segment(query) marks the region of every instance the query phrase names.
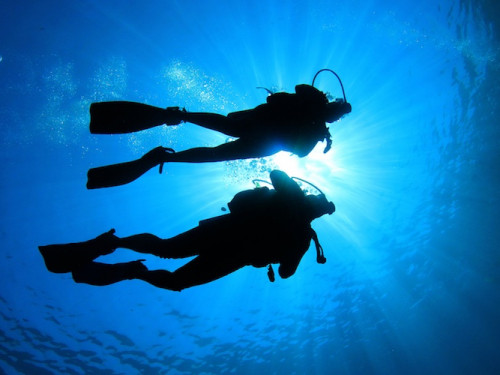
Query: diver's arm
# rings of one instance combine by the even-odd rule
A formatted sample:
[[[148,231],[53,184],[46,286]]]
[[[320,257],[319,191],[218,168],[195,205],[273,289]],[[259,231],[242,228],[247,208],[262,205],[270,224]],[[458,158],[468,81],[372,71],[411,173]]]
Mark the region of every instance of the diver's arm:
[[[294,264],[290,263],[281,263],[278,269],[279,274],[282,279],[284,279],[288,278],[294,274],[297,268],[300,261],[300,259],[295,263]]]
[[[327,143],[324,153],[325,153],[331,148],[331,137],[325,122],[319,119],[312,119],[304,121],[301,127],[300,135],[299,133],[290,141],[288,150],[301,158],[307,156],[315,148],[317,144],[326,140],[330,140],[330,144]]]
[[[294,274],[302,258],[305,253],[305,251],[300,253],[300,256],[293,259],[290,259],[284,262],[280,263],[278,270],[280,277],[284,279],[288,278]]]
[[[316,138],[312,139],[301,140],[300,144],[297,144],[294,146],[293,153],[299,157],[302,158],[308,155],[315,147],[319,141]]]
[[[311,238],[307,238],[303,243],[299,245],[297,250],[290,254],[289,257],[281,262],[278,270],[280,277],[284,279],[288,278],[294,274],[302,258],[307,250],[309,249]]]

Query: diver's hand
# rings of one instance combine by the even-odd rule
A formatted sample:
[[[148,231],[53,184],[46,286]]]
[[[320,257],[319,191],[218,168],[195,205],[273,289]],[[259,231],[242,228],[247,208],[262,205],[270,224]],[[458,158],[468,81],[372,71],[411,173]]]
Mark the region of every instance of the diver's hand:
[[[269,264],[268,267],[268,277],[270,281],[270,282],[274,282],[275,280],[275,276],[274,271],[271,264]]]
[[[164,162],[169,161],[165,159],[167,159],[167,155],[171,154],[176,152],[174,150],[170,148],[166,148],[162,146],[158,146],[150,151],[144,155],[141,159],[148,161],[155,162],[155,164],[163,163]]]
[[[127,263],[128,268],[130,271],[130,275],[129,279],[134,279],[138,278],[143,275],[149,271],[148,268],[142,263],[146,260],[144,259],[141,259],[133,261]]]
[[[167,107],[165,110],[166,115],[165,124],[169,125],[170,126],[174,125],[178,125],[184,121],[183,116],[186,112],[185,108],[181,108],[177,106],[173,106],[175,107]]]
[[[144,155],[141,159],[149,163],[153,166],[160,164],[160,173],[162,173],[163,165],[164,163],[168,161],[168,155],[169,155],[176,152],[173,149],[160,146],[153,149]]]

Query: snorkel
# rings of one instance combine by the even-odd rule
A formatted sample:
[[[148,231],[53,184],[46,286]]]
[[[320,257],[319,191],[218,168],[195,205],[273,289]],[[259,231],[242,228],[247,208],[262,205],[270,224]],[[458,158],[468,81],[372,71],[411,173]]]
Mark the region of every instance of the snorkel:
[[[342,90],[343,95],[343,99],[341,98],[336,99],[335,102],[340,101],[347,103],[345,92],[342,82],[339,76],[333,70],[324,68],[326,69],[322,69],[317,72],[314,77],[311,86],[315,87],[314,86],[314,84],[317,77],[321,72],[326,71],[330,72],[335,75],[339,82]]]
[[[345,115],[351,112],[352,108],[351,104],[347,102],[344,88],[341,80],[337,73],[330,69],[320,69],[315,75],[312,81],[312,85],[314,88],[315,81],[320,73],[326,71],[332,73],[338,80],[342,90],[343,98],[337,98],[331,102],[327,103],[323,115],[324,121],[330,123],[337,121]],[[326,153],[330,150],[332,143],[331,137],[327,129],[328,135],[325,137],[327,144],[325,148],[324,153]]]

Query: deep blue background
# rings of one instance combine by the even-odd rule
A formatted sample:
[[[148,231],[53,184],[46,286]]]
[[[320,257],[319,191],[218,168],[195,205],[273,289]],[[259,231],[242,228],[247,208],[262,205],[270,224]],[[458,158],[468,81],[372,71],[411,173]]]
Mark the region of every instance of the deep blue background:
[[[9,374],[187,374],[191,373],[340,374],[498,374],[500,256],[498,249],[499,162],[498,119],[499,72],[498,12],[494,2],[432,0],[396,3],[388,0],[322,1],[31,1],[1,2],[0,42],[0,228],[2,260],[0,270],[0,371]],[[42,244],[84,241],[114,227],[120,236],[149,232],[168,238],[196,225],[199,220],[217,215],[236,192],[251,187],[252,178],[264,178],[273,167],[317,183],[337,206],[337,213],[313,222],[329,262],[318,266],[313,249],[307,253],[293,278],[270,284],[263,269],[246,268],[213,283],[174,294],[135,280],[101,288],[75,284],[69,276],[48,273],[36,247]],[[160,128],[126,136],[98,136],[88,134],[88,106],[95,100],[133,100],[160,106],[181,105],[192,111],[228,112],[255,107],[266,99],[259,86],[291,92],[297,83],[309,83],[320,68],[333,68],[341,77],[354,112],[332,127],[334,148],[325,156],[321,144],[304,160],[285,154],[261,160],[199,165],[167,165],[164,176],[154,170],[127,186],[94,191],[85,190],[86,172],[90,167],[133,159],[159,144],[180,150],[199,145],[217,145],[227,138],[189,124],[173,128]],[[324,72],[318,79],[317,87],[336,96],[342,95],[336,79]],[[147,267],[174,269],[183,263],[147,257]],[[107,259],[110,263],[138,259],[133,252],[121,249]]]

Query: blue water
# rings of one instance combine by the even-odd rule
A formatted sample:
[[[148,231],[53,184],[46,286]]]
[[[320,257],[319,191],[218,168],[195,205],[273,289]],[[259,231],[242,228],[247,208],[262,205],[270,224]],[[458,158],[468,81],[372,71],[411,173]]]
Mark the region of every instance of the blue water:
[[[500,173],[498,109],[500,75],[498,10],[495,1],[443,0],[264,1],[32,1],[1,1],[0,44],[0,254],[0,374],[499,374],[500,320],[498,218]],[[216,216],[236,192],[252,187],[252,178],[265,178],[273,167],[316,183],[338,207],[336,213],[313,222],[329,262],[316,264],[314,247],[307,253],[293,278],[269,283],[265,270],[248,267],[215,282],[178,293],[157,289],[141,281],[127,281],[103,288],[73,283],[70,275],[48,273],[38,252],[37,245],[83,241],[115,227],[119,236],[148,232],[167,238],[195,226],[199,220]],[[354,112],[331,127],[334,146],[325,156],[321,143],[306,159],[280,154],[266,159],[202,165],[167,165],[162,176],[155,169],[127,186],[89,191],[85,188],[87,168],[134,159],[159,144],[180,150],[201,145],[214,146],[226,141],[225,136],[190,125],[155,129],[125,136],[100,136],[88,134],[89,104],[94,101],[131,100],[162,106],[181,105],[192,111],[232,112],[264,103],[266,93],[256,86],[291,92],[297,83],[309,83],[320,68],[333,68],[341,77]],[[335,78],[324,72],[317,80],[317,87],[338,97],[342,94]],[[147,267],[174,270],[184,262],[147,258]],[[107,261],[120,262],[142,258],[127,250],[118,250]]]

